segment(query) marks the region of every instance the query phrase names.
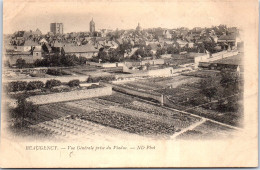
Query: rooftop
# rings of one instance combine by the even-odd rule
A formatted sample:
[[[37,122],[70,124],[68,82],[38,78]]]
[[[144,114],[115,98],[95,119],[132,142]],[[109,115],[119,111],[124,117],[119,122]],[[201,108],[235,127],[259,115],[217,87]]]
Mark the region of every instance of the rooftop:
[[[63,48],[66,54],[67,53],[81,53],[94,52],[98,52],[99,50],[94,47],[94,46],[90,44],[85,44],[87,45],[77,46],[67,45],[63,47]]]

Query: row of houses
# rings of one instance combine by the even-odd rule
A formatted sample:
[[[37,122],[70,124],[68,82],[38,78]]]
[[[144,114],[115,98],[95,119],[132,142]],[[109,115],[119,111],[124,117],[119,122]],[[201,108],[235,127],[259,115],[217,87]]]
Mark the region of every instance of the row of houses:
[[[129,57],[134,54],[140,45],[150,46],[152,54],[156,54],[158,49],[172,47],[178,49],[186,47],[187,48],[193,48],[206,42],[210,43],[213,42],[218,44],[215,48],[220,50],[231,49],[235,49],[239,41],[236,28],[229,30],[228,34],[224,32],[223,34],[219,35],[218,30],[223,30],[217,27],[205,29],[201,28],[195,28],[191,30],[186,28],[174,29],[165,29],[159,28],[143,30],[139,23],[135,30],[117,30],[113,32],[109,31],[110,32],[103,31],[106,36],[90,37],[89,34],[83,32],[53,35],[50,33],[43,35],[39,29],[35,31],[19,31],[12,35],[8,44],[5,44],[6,56],[24,57],[27,56],[27,58],[31,56],[33,60],[42,58],[47,54],[57,53],[71,55],[75,55],[78,57],[90,58],[98,55],[99,49],[103,48],[109,50],[117,49],[118,46],[126,42],[131,44],[132,46],[131,50],[126,51],[124,56]]]

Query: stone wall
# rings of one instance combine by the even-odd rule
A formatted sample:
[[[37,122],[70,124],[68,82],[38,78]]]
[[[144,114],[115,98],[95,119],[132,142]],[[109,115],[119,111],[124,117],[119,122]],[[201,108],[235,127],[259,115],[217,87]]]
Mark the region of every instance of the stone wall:
[[[5,83],[15,81],[24,81],[28,82],[35,81],[43,81],[41,82],[46,83],[48,79],[49,80],[53,79],[61,81],[62,83],[66,83],[72,80],[78,79],[79,81],[84,82],[88,79],[89,76],[58,76],[54,77],[54,76],[52,77],[45,78],[39,77],[34,77],[23,79],[7,79],[6,78]]]
[[[50,94],[42,95],[30,96],[32,97],[27,98],[27,101],[32,102],[35,104],[39,105],[52,103],[70,101],[84,99],[102,96],[111,95],[112,93],[112,87],[110,86],[106,86],[108,87],[104,87],[92,89],[86,89],[78,90],[67,92],[54,93]]]
[[[212,56],[210,56],[207,54],[200,56],[198,56],[194,58],[195,68],[197,68],[199,64],[199,62],[209,62],[225,58],[233,56],[238,54],[238,51],[236,50],[232,50],[234,51],[223,51],[216,53],[212,54]]]

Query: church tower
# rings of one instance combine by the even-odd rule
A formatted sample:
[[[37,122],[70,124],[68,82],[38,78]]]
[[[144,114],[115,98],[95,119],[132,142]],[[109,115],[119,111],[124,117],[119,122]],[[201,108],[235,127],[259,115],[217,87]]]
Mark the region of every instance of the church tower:
[[[95,22],[93,21],[93,17],[92,20],[90,22],[90,32],[92,35],[95,31]]]
[[[137,28],[136,26],[136,31],[140,32],[142,29],[140,25],[140,24],[139,22]]]

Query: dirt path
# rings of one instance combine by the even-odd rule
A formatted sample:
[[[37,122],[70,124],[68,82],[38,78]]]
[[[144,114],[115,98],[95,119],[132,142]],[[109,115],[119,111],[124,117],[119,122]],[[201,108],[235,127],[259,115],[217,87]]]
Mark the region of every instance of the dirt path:
[[[169,138],[174,139],[181,134],[187,132],[188,130],[192,130],[198,126],[206,122],[207,121],[204,117],[202,120],[201,118],[201,121],[195,123],[188,127],[183,129],[179,132],[176,132]]]

